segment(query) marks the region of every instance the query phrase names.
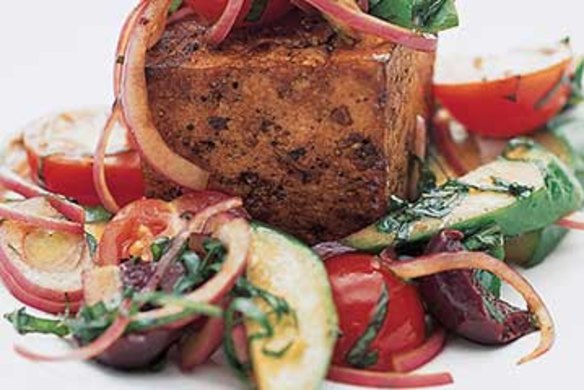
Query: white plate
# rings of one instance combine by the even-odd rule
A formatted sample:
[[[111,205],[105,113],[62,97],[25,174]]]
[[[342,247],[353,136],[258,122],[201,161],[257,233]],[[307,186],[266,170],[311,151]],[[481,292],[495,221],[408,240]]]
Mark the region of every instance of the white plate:
[[[20,127],[36,117],[63,108],[108,104],[111,99],[111,67],[117,35],[125,14],[135,2],[131,0],[87,1],[56,0],[5,1],[2,7],[2,22],[0,26],[0,46],[2,50],[0,65],[0,137]],[[526,273],[552,310],[558,328],[557,341],[553,350],[541,359],[518,368],[514,362],[535,345],[538,335],[532,335],[506,348],[484,348],[461,341],[450,341],[445,352],[424,371],[450,370],[454,375],[457,389],[546,389],[554,387],[563,389],[580,388],[581,352],[584,348],[584,319],[581,288],[584,277],[584,233],[572,233],[552,257],[543,265]],[[442,41],[442,52],[462,51],[479,53],[483,51],[506,51],[508,47],[551,42],[571,33],[577,50],[584,52],[583,4],[578,0],[554,0],[553,5],[543,0],[458,1],[464,26],[456,32],[445,34]],[[22,341],[39,349],[58,350],[61,346],[58,340],[36,337],[21,339],[5,321],[0,321],[0,384],[1,388],[76,389],[148,389],[152,388],[187,389],[228,389],[242,387],[226,369],[212,365],[187,376],[172,368],[162,373],[147,375],[130,375],[113,372],[88,363],[36,364],[25,361],[13,353],[12,344]],[[19,303],[0,287],[0,314],[19,307]],[[327,385],[327,388],[350,388],[346,386]]]

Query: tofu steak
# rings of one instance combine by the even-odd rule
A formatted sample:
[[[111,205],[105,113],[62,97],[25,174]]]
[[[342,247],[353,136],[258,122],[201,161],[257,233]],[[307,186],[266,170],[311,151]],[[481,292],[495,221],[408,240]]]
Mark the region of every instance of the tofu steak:
[[[287,21],[276,26],[235,31],[219,49],[206,49],[199,44],[203,28],[191,19],[169,26],[160,42],[149,52],[146,70],[150,105],[154,121],[164,139],[176,152],[211,172],[210,188],[241,196],[253,218],[275,226],[311,243],[341,238],[370,224],[385,213],[390,195],[406,196],[415,165],[412,154],[417,115],[429,116],[434,54],[419,52],[374,38],[366,38],[357,43],[338,36],[326,22],[319,18],[292,14]],[[174,198],[183,191],[144,165],[148,196]]]

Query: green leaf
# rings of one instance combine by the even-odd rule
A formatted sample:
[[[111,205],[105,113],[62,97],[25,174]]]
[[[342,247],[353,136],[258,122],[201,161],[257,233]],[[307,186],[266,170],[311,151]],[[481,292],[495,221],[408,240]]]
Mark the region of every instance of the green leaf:
[[[402,27],[427,33],[436,33],[459,26],[459,19],[454,0],[370,0],[370,14],[394,24]]]
[[[262,17],[266,9],[269,0],[253,0],[252,3],[251,8],[245,19],[246,22],[255,22],[259,21]]]
[[[503,260],[505,256],[504,245],[504,236],[499,226],[495,225],[491,225],[474,233],[474,234],[467,236],[463,242],[464,247],[469,251],[480,252],[484,252],[498,259]],[[500,298],[501,288],[501,279],[488,271],[480,270],[476,270],[473,274],[476,281],[495,296]]]
[[[90,253],[91,258],[95,257],[96,251],[97,251],[98,243],[97,239],[91,234],[86,232],[85,235],[86,242]]]
[[[85,213],[85,219],[86,223],[90,224],[110,221],[113,217],[113,214],[108,211],[102,206],[98,206],[96,207],[84,207]]]
[[[27,314],[25,308],[22,308],[11,313],[4,315],[4,318],[8,320],[14,327],[18,333],[22,335],[29,334],[48,334],[57,336],[61,338],[67,336],[71,333],[69,327],[61,320],[44,319]]]
[[[169,8],[168,14],[171,15],[174,13],[182,6],[183,0],[173,0]]]
[[[373,313],[372,318],[365,331],[349,351],[346,356],[346,362],[353,367],[362,369],[369,367],[377,363],[378,357],[378,351],[371,351],[370,347],[375,338],[376,338],[384,323],[388,313],[389,295],[387,284],[384,283],[381,293]]]
[[[167,237],[160,237],[156,239],[155,239],[153,243],[151,245],[151,252],[153,256],[153,260],[154,262],[158,262],[171,245],[171,239]]]

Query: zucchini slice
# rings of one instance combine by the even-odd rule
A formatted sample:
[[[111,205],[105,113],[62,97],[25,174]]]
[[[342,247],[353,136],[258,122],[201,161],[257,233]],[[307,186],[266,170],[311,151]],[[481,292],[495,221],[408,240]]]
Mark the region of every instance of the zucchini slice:
[[[274,324],[274,335],[270,338],[256,339],[250,338],[250,351],[254,375],[259,389],[267,390],[304,389],[314,389],[319,388],[327,373],[338,332],[338,319],[327,274],[320,258],[308,247],[296,239],[260,224],[254,223],[253,228],[252,249],[247,271],[247,279],[258,287],[286,300],[296,314]],[[248,335],[252,335],[262,330],[253,320],[245,323]],[[268,310],[264,303],[258,299],[257,304],[264,309]],[[278,349],[282,353],[268,353]]]
[[[377,251],[389,246],[426,240],[445,228],[457,229],[464,232],[475,230],[490,224],[498,224],[506,237],[512,237],[548,226],[563,216],[580,208],[584,199],[584,190],[573,173],[559,158],[530,141],[520,139],[511,142],[503,156],[496,161],[482,166],[462,177],[458,181],[460,190],[446,184],[433,192],[424,193],[421,200],[413,204],[409,211],[418,213],[419,218],[411,218],[407,224],[401,223],[404,219],[403,211],[391,213],[376,223],[344,239],[344,244],[362,250]],[[519,194],[490,190],[495,180],[510,183],[517,188],[529,188],[529,191]],[[462,190],[470,186],[481,189]]]

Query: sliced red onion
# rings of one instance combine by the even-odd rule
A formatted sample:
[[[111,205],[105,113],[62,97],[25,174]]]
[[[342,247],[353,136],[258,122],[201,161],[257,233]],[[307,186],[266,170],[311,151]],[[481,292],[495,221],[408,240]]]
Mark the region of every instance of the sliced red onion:
[[[233,328],[232,333],[232,337],[236,356],[239,362],[245,363],[250,361],[249,347],[248,342],[248,338],[246,330],[244,325],[238,325]]]
[[[416,374],[386,373],[334,366],[330,367],[327,379],[336,382],[347,384],[367,387],[388,388],[412,388],[436,386],[451,384],[453,383],[452,376],[448,373]]]
[[[577,230],[584,230],[584,212],[574,212],[564,217],[555,223],[557,225],[568,229]]]
[[[414,349],[393,355],[392,361],[393,369],[397,372],[401,372],[403,373],[410,372],[419,368],[433,360],[443,349],[446,341],[446,332],[441,328],[437,328],[431,336],[420,346]]]
[[[193,15],[195,15],[195,13],[193,9],[189,7],[182,7],[171,15],[168,19],[167,21],[167,25],[172,25],[170,24],[176,23]]]
[[[119,104],[116,102],[108,119],[100,135],[96,149],[94,153],[93,168],[93,180],[96,191],[103,206],[109,211],[113,213],[116,213],[121,209],[110,190],[106,179],[105,162],[107,147],[115,126],[118,122],[121,114]]]
[[[85,219],[85,212],[82,207],[58,195],[49,192],[27,181],[15,173],[3,167],[0,167],[0,185],[27,198],[40,197],[45,197],[54,208],[69,219],[83,226]]]
[[[222,343],[223,339],[224,325],[224,321],[222,317],[214,317],[208,319],[202,329],[198,332],[188,337],[180,346],[180,368],[184,371],[189,371],[207,362],[212,355],[218,350]]]
[[[291,0],[291,3],[302,11],[307,14],[312,14],[318,11],[313,7],[305,2],[305,0]]]
[[[17,221],[32,225],[41,228],[49,230],[66,232],[76,234],[83,234],[84,230],[83,226],[76,222],[69,221],[64,219],[58,219],[30,214],[20,210],[17,210],[5,204],[0,204],[0,218],[4,219]]]
[[[134,25],[129,28],[132,32],[125,55],[122,78],[122,87],[121,100],[124,122],[132,133],[134,139],[143,159],[160,174],[181,186],[192,189],[205,189],[209,176],[208,172],[174,152],[165,142],[153,123],[152,116],[149,107],[145,69],[147,51],[151,45],[155,43],[165,29],[167,14],[171,1],[167,0],[151,0],[146,4],[139,17],[135,18]]]
[[[123,65],[125,61],[125,55],[127,50],[128,44],[138,17],[143,11],[144,8],[148,1],[146,0],[142,0],[132,11],[125,21],[119,38],[116,53],[116,59],[114,69],[114,96],[119,96],[121,91],[121,85]]]
[[[225,40],[225,39],[232,30],[245,4],[245,0],[227,0],[226,6],[220,17],[214,25],[210,27],[206,34],[206,39],[209,44],[214,45],[218,45]]]
[[[435,116],[433,121],[432,132],[433,137],[439,152],[443,155],[451,169],[452,169],[457,176],[462,176],[469,172],[470,168],[464,163],[464,159],[460,155],[458,147],[452,136],[450,128],[451,118],[445,111],[439,111]]]
[[[251,230],[247,221],[242,218],[235,218],[227,214],[222,214],[215,217],[207,225],[212,235],[226,245],[227,256],[219,272],[195,291],[189,294],[185,298],[193,302],[210,303],[220,302],[233,287],[238,279],[244,273],[247,263],[247,257],[251,244]],[[159,309],[138,313],[135,318],[141,321],[179,314],[182,308],[174,306],[167,306]],[[179,328],[193,321],[197,316],[192,317],[172,324],[171,328]]]
[[[332,0],[303,0],[334,20],[340,21],[351,28],[362,33],[373,35],[416,50],[425,51],[435,51],[437,46],[437,37],[424,35],[401,27],[379,19],[364,12]]]
[[[530,353],[519,360],[517,364],[522,364],[532,360],[542,355],[552,347],[555,337],[553,320],[542,299],[525,278],[508,265],[481,252],[458,252],[454,253],[442,253],[424,256],[413,260],[386,263],[389,268],[399,277],[403,279],[413,279],[428,276],[447,271],[471,269],[485,270],[494,274],[517,290],[525,300],[530,311],[534,316],[539,326],[541,337],[539,345]]]
[[[76,299],[72,297],[69,301],[62,300],[58,301],[46,298],[42,296],[32,293],[21,285],[7,267],[0,260],[0,277],[5,286],[16,299],[29,306],[47,313],[54,314],[62,314],[66,312],[75,313],[78,311],[82,304],[82,299]]]

